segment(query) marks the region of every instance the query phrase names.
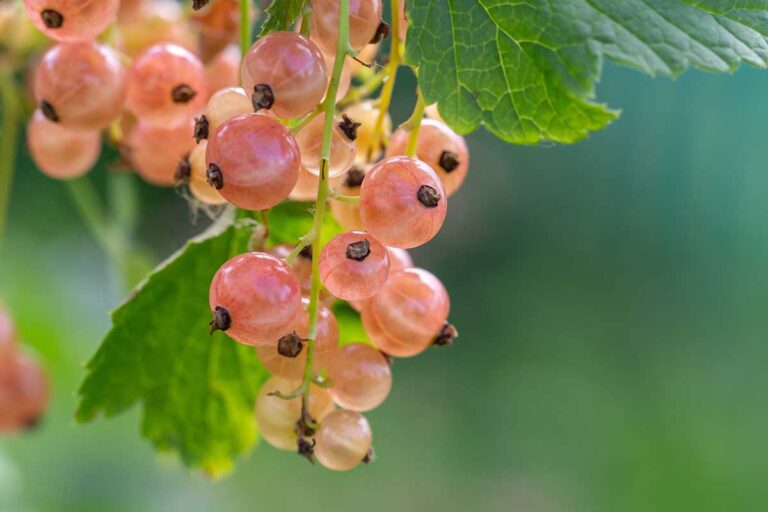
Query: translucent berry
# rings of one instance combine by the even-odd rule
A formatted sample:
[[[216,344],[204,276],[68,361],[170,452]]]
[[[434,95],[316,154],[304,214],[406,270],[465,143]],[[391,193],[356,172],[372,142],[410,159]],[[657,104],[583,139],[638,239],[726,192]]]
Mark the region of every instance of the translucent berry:
[[[385,113],[382,123],[380,135],[380,139],[375,145],[373,140],[374,136],[375,128],[380,111],[370,99],[362,102],[354,104],[344,111],[349,117],[360,123],[360,125],[357,130],[357,138],[355,142],[357,147],[357,158],[358,162],[365,162],[368,156],[369,150],[374,147],[379,148],[384,141],[388,140],[392,132],[392,120],[388,113]]]
[[[319,104],[325,93],[328,78],[324,58],[320,51],[314,43],[302,35],[292,32],[274,32],[257,40],[244,57],[241,70],[242,84],[247,93],[252,96],[255,109],[269,109],[278,117],[289,118],[307,114]]]
[[[217,91],[210,97],[205,111],[205,115],[210,125],[210,132],[215,130],[226,121],[234,117],[248,113],[252,113],[253,109],[250,100],[243,89],[239,87],[228,87]]]
[[[34,360],[22,354],[17,354],[8,370],[0,374],[0,433],[13,431],[34,425],[44,413],[48,400],[48,389],[47,380],[41,366]]]
[[[345,229],[363,231],[365,229],[360,216],[360,208],[359,204],[336,200],[331,200],[330,205],[331,212],[335,220]],[[332,184],[335,191],[339,194],[347,196],[359,196],[362,183],[365,176],[365,172],[361,167],[353,166],[348,172],[341,176],[336,178]]]
[[[380,291],[386,282],[389,271],[389,257],[386,248],[369,234],[362,231],[350,231],[334,237],[323,249],[320,258],[319,267],[320,277],[325,287],[335,296],[344,300],[361,300],[371,297]]]
[[[239,87],[240,83],[240,51],[238,45],[230,45],[205,65],[205,73],[209,88],[209,92],[214,92],[229,87]]]
[[[167,127],[140,122],[131,133],[128,142],[130,159],[139,175],[149,183],[159,186],[173,186],[176,182],[175,176],[179,161],[187,156],[194,147],[196,142],[193,137],[194,121],[190,119],[184,123]]]
[[[324,418],[315,436],[316,444],[314,448],[315,455],[320,464],[329,469],[341,471],[350,470],[363,461],[369,453],[372,443],[372,431],[367,419],[358,412],[340,409],[332,412]]]
[[[300,168],[300,156],[298,146],[293,136],[286,127],[271,117],[259,114],[247,114],[230,119],[224,123],[210,136],[206,158],[208,166],[208,181],[229,201],[241,208],[252,210],[261,210],[270,208],[287,198],[297,182]]]
[[[48,176],[55,179],[69,179],[81,176],[88,172],[95,164],[101,151],[101,137],[99,131],[78,131],[69,129],[50,121],[38,109],[27,126],[27,144],[33,160],[39,169]]]
[[[229,260],[218,270],[211,283],[209,301],[214,318],[211,325],[212,330],[218,329],[223,330],[232,338],[244,344],[253,345],[273,344],[282,336],[291,331],[302,313],[301,294],[299,284],[295,276],[284,262],[268,254],[255,252],[239,255]]]
[[[381,242],[392,247],[411,248],[424,244],[434,237],[440,229],[444,221],[447,209],[447,201],[442,183],[434,171],[422,161],[407,157],[392,157],[384,160],[375,165],[367,174],[361,188],[360,198],[361,218],[368,232]]]
[[[153,124],[169,125],[183,122],[198,113],[203,107],[207,99],[207,85],[203,65],[193,53],[179,46],[170,44],[160,44],[148,49],[135,60],[128,75],[127,95],[126,106],[143,122]]]
[[[307,248],[299,254],[291,264],[291,269],[296,276],[303,293],[308,294],[311,287],[312,269],[311,248]],[[268,249],[267,252],[279,259],[283,259],[289,255],[292,251],[293,247],[289,245],[281,244]]]
[[[381,352],[370,345],[361,343],[352,343],[337,350],[328,368],[328,375],[333,383],[330,392],[336,404],[345,409],[364,412],[375,408],[382,403],[389,394],[392,384],[392,377],[390,364]]]
[[[302,301],[304,309],[299,321],[290,332],[286,332],[281,338],[270,345],[257,346],[255,350],[260,360],[271,374],[293,379],[301,379],[305,368],[307,350],[305,345],[309,332],[309,315],[307,311],[309,299],[305,297]],[[339,334],[338,326],[335,316],[326,306],[320,304],[318,314],[317,337],[312,368],[315,373],[325,370],[337,347]],[[284,352],[285,345],[294,348],[294,352]]]
[[[350,168],[354,162],[356,149],[354,141],[356,137],[354,120],[347,121],[341,118],[335,118],[331,139],[331,150],[329,174],[330,178],[340,176]],[[319,175],[323,134],[325,121],[323,115],[319,115],[300,131],[296,135],[296,140],[300,148],[302,165],[312,174]]]
[[[191,18],[192,23],[198,30],[200,41],[199,47],[201,56],[204,61],[209,61],[230,44],[237,42],[239,33],[240,13],[238,0],[219,0],[211,3],[208,8],[194,13]]]
[[[447,292],[439,279],[427,271],[419,268],[409,268],[393,274],[380,293],[364,303],[362,313],[363,323],[367,333],[378,348],[391,355],[401,357],[409,357],[417,354],[428,348],[439,334],[447,320],[450,308],[450,301]]]
[[[67,42],[92,40],[115,20],[120,0],[24,0],[24,5],[35,26],[47,36],[58,41]]]
[[[390,275],[408,268],[413,268],[414,263],[408,251],[404,249],[391,247],[387,247],[390,261]]]
[[[352,81],[352,64],[356,63],[356,61],[350,57],[347,57],[340,76],[336,97],[337,102],[341,101],[349,91]],[[330,84],[330,83],[335,62],[335,54],[323,54],[325,60],[328,77],[327,76],[326,90]]]
[[[118,16],[117,30],[115,31],[116,47],[123,53],[134,59],[151,47],[160,44],[171,44],[179,46],[191,51],[197,51],[197,39],[185,16],[181,3],[174,0],[139,0],[132,9],[127,10],[122,7],[127,3],[123,0],[121,4],[121,10]]]
[[[427,118],[445,123],[439,112],[437,103],[432,103],[434,104],[428,105],[425,109],[425,114]]]
[[[349,5],[350,20],[349,25],[349,34],[350,44],[354,50],[360,51],[369,43],[375,34],[382,19],[382,7],[381,0],[350,0]],[[323,51],[327,54],[335,54],[338,38],[339,0],[313,0],[313,10],[311,20],[311,34]]]
[[[40,61],[35,73],[34,89],[36,98],[45,114],[52,120],[68,127],[86,130],[96,130],[104,128],[120,115],[125,99],[125,81],[126,73],[117,53],[107,46],[93,42],[82,42],[78,43],[59,44],[50,49]]]
[[[291,380],[274,376],[269,379],[260,387],[255,406],[255,415],[260,435],[270,444],[276,448],[288,451],[296,451],[298,437],[296,424],[301,415],[301,396],[287,401],[271,394],[277,392],[287,395],[296,390],[302,383],[298,380]],[[308,411],[314,421],[321,421],[333,410],[334,406],[328,391],[312,385]]]
[[[319,180],[318,176],[309,172],[302,166],[299,173],[299,177],[297,182],[289,196],[290,199],[296,201],[312,201],[316,199]]]
[[[467,146],[463,137],[455,133],[445,124],[439,121],[431,119],[424,119],[418,136],[416,151],[416,157],[429,165],[439,176],[444,186],[446,193],[450,196],[460,187],[466,176],[469,165],[469,155]],[[386,152],[387,157],[405,155],[407,145],[410,132],[400,128],[393,134]]]
[[[203,203],[213,205],[225,204],[227,200],[223,198],[215,188],[210,186],[207,181],[207,169],[205,157],[208,142],[204,140],[194,147],[189,156],[190,173],[188,179],[188,184],[190,191],[196,199]]]

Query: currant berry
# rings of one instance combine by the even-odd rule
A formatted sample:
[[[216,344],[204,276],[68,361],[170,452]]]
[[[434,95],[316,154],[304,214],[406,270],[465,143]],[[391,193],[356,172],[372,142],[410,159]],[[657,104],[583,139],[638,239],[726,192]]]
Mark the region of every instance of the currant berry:
[[[352,59],[347,57],[343,66],[339,81],[336,97],[336,102],[340,102],[346,95],[349,91],[352,81],[352,64],[357,62]],[[328,74],[326,88],[327,89],[330,84],[332,71],[335,64],[335,54],[323,54],[325,61]]]
[[[381,138],[377,141],[373,141],[375,134],[375,128],[380,112],[372,100],[367,100],[362,102],[354,104],[347,108],[344,113],[361,124],[357,131],[357,138],[355,142],[357,149],[357,162],[366,162],[369,149],[381,147],[383,141],[389,140],[392,130],[392,121],[389,114],[385,112],[380,133]]]
[[[243,89],[239,87],[228,87],[217,91],[210,98],[206,108],[205,115],[209,123],[211,132],[215,130],[226,121],[237,116],[253,112],[251,102]]]
[[[238,0],[219,0],[212,3],[209,8],[194,13],[191,18],[192,23],[197,29],[200,41],[200,55],[205,62],[209,61],[230,44],[237,42],[239,32],[240,14]]]
[[[390,263],[390,275],[403,270],[414,267],[414,263],[408,251],[404,249],[392,247],[387,247],[387,251],[389,255]]]
[[[263,253],[247,253],[235,257],[226,262],[216,273],[210,286],[209,301],[214,318],[211,324],[212,330],[223,330],[236,341],[250,345],[274,344],[280,337],[292,330],[302,312],[301,293],[298,281],[287,265],[273,256]]]
[[[304,345],[309,334],[309,316],[308,311],[309,299],[305,297],[302,301],[304,310],[299,321],[290,332],[286,332],[277,342],[270,345],[257,346],[255,350],[260,360],[271,374],[292,379],[301,379],[304,373],[307,350]],[[326,369],[329,361],[332,358],[338,344],[339,333],[337,321],[330,309],[320,304],[318,312],[316,342],[314,351],[313,370],[317,373]]]
[[[48,402],[48,387],[46,378],[43,370],[37,362],[22,354],[17,354],[8,370],[0,374],[0,433],[9,432],[34,425],[43,413]]]
[[[352,48],[356,51],[362,50],[374,36],[382,19],[382,9],[381,0],[350,0],[349,5],[349,41]],[[311,20],[311,33],[322,50],[327,54],[335,54],[338,40],[339,12],[339,0],[313,0],[313,10]]]
[[[381,242],[392,247],[411,248],[424,244],[434,237],[440,229],[445,219],[447,208],[447,200],[443,186],[435,172],[425,163],[413,158],[405,157],[393,157],[381,161],[368,172],[361,187],[360,196],[361,218],[368,231]]]
[[[149,48],[134,61],[128,76],[126,105],[143,123],[169,125],[180,123],[193,116],[201,110],[207,99],[207,86],[203,65],[193,53],[179,46],[170,44],[161,44]]]
[[[149,183],[159,186],[173,186],[176,182],[175,176],[178,164],[194,147],[195,141],[193,137],[194,121],[190,119],[183,123],[166,127],[141,122],[132,130],[128,139],[128,145],[130,149],[129,157],[139,175]]]
[[[337,350],[328,368],[328,375],[333,383],[330,392],[336,404],[345,409],[363,412],[376,408],[385,400],[389,393],[392,385],[392,377],[390,364],[382,353],[370,345],[362,343],[352,343]]]
[[[246,54],[243,60],[241,71],[242,85],[252,98],[255,110],[269,109],[278,117],[289,118],[307,114],[317,106],[324,96],[328,79],[324,58],[320,51],[314,43],[302,35],[292,32],[274,32],[257,40]]]
[[[299,254],[297,258],[291,263],[290,267],[297,279],[304,294],[308,294],[311,288],[312,272],[311,248],[307,248]],[[281,244],[268,249],[267,252],[272,255],[281,260],[287,257],[292,252],[293,247],[289,245]]]
[[[309,172],[302,166],[299,173],[299,177],[297,182],[290,194],[289,198],[295,201],[311,201],[316,199],[319,180],[318,176]]]
[[[336,118],[334,122],[331,138],[331,149],[329,173],[330,178],[339,176],[346,172],[354,162],[356,149],[354,142],[356,135],[356,126],[353,120],[342,119]],[[300,148],[302,165],[311,173],[318,176],[320,172],[320,163],[325,119],[321,114],[314,119],[296,134],[296,140]]]
[[[44,114],[51,120],[68,127],[86,130],[96,130],[104,128],[120,115],[125,99],[125,71],[116,52],[107,46],[93,42],[57,44],[47,52],[37,66],[34,83],[35,96]]]
[[[203,203],[211,205],[219,205],[228,202],[219,193],[215,188],[210,186],[207,182],[207,169],[205,157],[208,142],[204,140],[194,147],[189,156],[189,172],[188,184],[190,191],[196,199]]]
[[[335,220],[345,229],[363,231],[365,229],[360,216],[360,208],[359,204],[335,200],[330,201],[331,212]],[[342,176],[338,177],[334,183],[334,188],[339,194],[347,196],[359,196],[362,183],[365,176],[365,172],[362,168],[355,166]]]
[[[122,8],[127,3],[123,0],[121,4],[121,10],[118,15],[117,31],[115,31],[116,47],[123,53],[134,59],[151,47],[160,44],[173,44],[194,52],[197,47],[197,40],[185,17],[180,3],[174,0],[138,0],[132,9]]]
[[[71,179],[84,175],[93,167],[99,156],[101,149],[101,140],[99,131],[81,131],[71,130],[49,120],[38,109],[27,126],[27,144],[33,160],[39,169],[48,176],[55,179]]]
[[[341,299],[357,301],[369,298],[379,292],[387,280],[390,265],[388,253],[385,247],[370,235],[362,231],[350,231],[334,237],[322,250],[319,263],[319,271],[321,280],[330,293]]]
[[[301,381],[285,379],[280,377],[272,376],[260,387],[255,406],[255,415],[260,435],[270,444],[276,448],[288,451],[295,451],[297,447],[297,423],[301,415],[301,397],[285,400],[271,394],[277,392],[287,395],[293,392],[301,385]],[[308,411],[313,420],[321,421],[335,408],[328,391],[312,385],[311,390]]]
[[[375,345],[387,354],[399,357],[408,357],[416,355],[426,350],[439,334],[447,320],[450,308],[450,301],[447,292],[439,279],[427,271],[419,268],[409,268],[393,274],[388,280],[381,292],[364,303],[362,311],[362,320],[366,331]]]
[[[24,5],[34,25],[47,36],[55,40],[64,42],[85,41],[92,40],[108,26],[116,17],[119,4],[119,0],[24,0]]]
[[[427,118],[441,122],[445,123],[439,112],[437,103],[432,103],[434,104],[428,105],[425,109],[425,114]]]
[[[206,157],[208,168],[208,181],[229,201],[241,208],[251,210],[262,210],[273,207],[288,197],[298,180],[301,158],[296,140],[287,128],[273,118],[259,114],[247,114],[227,120],[210,136]]]
[[[315,436],[316,444],[314,448],[315,455],[320,464],[329,469],[340,471],[350,470],[363,461],[369,453],[372,443],[372,431],[367,419],[358,412],[340,409],[332,412],[324,418]]]
[[[464,138],[454,132],[445,124],[439,121],[431,119],[424,119],[419,132],[416,149],[417,158],[428,164],[439,176],[444,186],[446,193],[450,196],[460,187],[466,177],[469,165],[469,158],[468,149]],[[387,157],[405,155],[410,132],[401,128],[394,133],[385,153]]]
[[[216,56],[215,58],[206,64],[205,69],[206,78],[208,83],[210,92],[214,92],[229,87],[239,87],[240,83],[240,68],[241,54],[238,45],[230,45]]]

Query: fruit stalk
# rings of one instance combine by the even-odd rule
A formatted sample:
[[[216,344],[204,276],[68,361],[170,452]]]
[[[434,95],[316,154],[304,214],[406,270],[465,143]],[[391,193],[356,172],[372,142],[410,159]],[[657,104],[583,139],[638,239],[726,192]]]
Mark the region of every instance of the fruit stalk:
[[[417,87],[417,101],[411,116],[405,124],[409,132],[409,136],[406,148],[406,155],[410,157],[415,156],[418,139],[423,117],[424,117],[424,111],[426,106],[422,95],[419,89]]]
[[[3,71],[0,75],[0,100],[2,104],[3,112],[0,141],[0,247],[2,243],[2,237],[5,227],[16,153],[16,149],[19,126],[19,111],[15,84],[11,73]]]
[[[302,410],[307,412],[309,403],[310,387],[313,377],[313,359],[316,340],[321,284],[319,269],[320,254],[322,249],[322,231],[329,193],[329,183],[328,172],[330,161],[331,140],[336,104],[336,97],[340,82],[341,75],[346,56],[352,53],[349,41],[349,0],[339,0],[339,17],[338,40],[333,70],[324,105],[325,119],[321,152],[320,173],[317,196],[314,212],[314,225],[313,229],[314,241],[312,248],[312,276],[309,309],[309,324],[306,363],[303,380]]]
[[[240,14],[240,44],[241,56],[244,56],[250,47],[251,43],[251,0],[239,0]]]

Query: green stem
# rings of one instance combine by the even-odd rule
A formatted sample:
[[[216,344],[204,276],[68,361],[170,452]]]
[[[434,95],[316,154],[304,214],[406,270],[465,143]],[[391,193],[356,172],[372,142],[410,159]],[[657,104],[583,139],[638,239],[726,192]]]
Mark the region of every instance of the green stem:
[[[3,113],[0,138],[0,246],[2,246],[2,239],[5,229],[10,197],[10,190],[12,182],[16,156],[16,150],[19,127],[19,114],[18,97],[13,77],[10,72],[2,71],[0,75],[0,99],[2,103]]]
[[[415,155],[421,126],[424,115],[424,111],[426,106],[422,95],[417,88],[417,101],[411,116],[405,124],[409,130],[409,136],[406,149],[406,155],[412,157]]]
[[[347,55],[352,53],[349,41],[349,0],[339,0],[339,19],[338,40],[334,65],[330,83],[324,104],[325,114],[325,121],[321,151],[320,176],[314,214],[314,225],[312,231],[314,238],[314,242],[312,246],[312,276],[309,309],[309,326],[306,363],[302,386],[303,390],[302,408],[304,412],[308,411],[310,392],[310,385],[313,379],[313,361],[317,329],[321,284],[319,273],[319,263],[322,246],[322,233],[328,198],[330,193],[328,172],[330,161],[331,138],[336,104],[336,96],[338,91],[342,69]]]
[[[304,128],[320,114],[324,112],[324,104],[320,104],[315,110],[308,114],[289,129],[295,134],[299,132]]]
[[[241,57],[244,57],[251,45],[251,33],[252,29],[251,14],[251,0],[239,0],[240,14],[240,43]]]
[[[382,83],[387,75],[387,70],[385,69],[376,73],[359,86],[351,89],[347,94],[339,103],[340,106],[346,106],[366,98],[376,90]]]

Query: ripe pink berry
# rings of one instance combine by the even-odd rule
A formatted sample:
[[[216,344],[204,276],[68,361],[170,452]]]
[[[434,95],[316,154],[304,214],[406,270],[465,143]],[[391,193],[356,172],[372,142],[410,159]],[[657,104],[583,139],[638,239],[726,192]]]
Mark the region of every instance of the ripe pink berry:
[[[205,73],[209,88],[209,92],[213,92],[228,87],[239,87],[240,83],[240,64],[241,60],[239,47],[236,45],[230,45],[218,54],[209,62],[205,66]]]
[[[390,265],[388,253],[385,247],[369,234],[362,231],[350,231],[334,237],[323,249],[320,257],[319,266],[320,277],[323,283],[330,293],[341,299],[357,301],[371,297],[380,291],[387,280]]]
[[[115,20],[120,0],[24,0],[24,5],[35,26],[50,38],[64,42],[92,40]]]
[[[329,469],[340,471],[350,470],[359,464],[369,453],[372,443],[372,431],[367,419],[358,412],[340,409],[330,413],[322,420],[321,425],[315,436],[316,444],[314,448],[314,453],[321,465]]]
[[[68,127],[86,130],[96,130],[104,128],[120,115],[125,101],[125,81],[126,73],[117,53],[108,46],[92,42],[80,42],[78,43],[58,44],[45,53],[35,72],[34,89],[36,98],[44,114],[51,120]]]
[[[443,186],[435,172],[425,163],[414,158],[404,157],[392,157],[384,160],[375,165],[367,174],[361,187],[360,198],[361,218],[367,230],[382,243],[392,247],[411,248],[424,244],[434,237],[440,229],[445,219],[447,208],[447,200]]]
[[[193,53],[179,46],[170,44],[161,44],[149,48],[135,60],[128,75],[126,105],[142,122],[167,126],[183,122],[201,111],[207,99],[207,85],[203,65]]]
[[[101,139],[99,131],[82,131],[72,130],[50,121],[38,109],[27,126],[27,144],[33,160],[39,169],[48,176],[55,179],[69,179],[81,176],[88,172],[95,164],[101,151]]]
[[[441,282],[432,274],[425,270],[417,268],[408,268],[392,275],[380,293],[365,302],[362,312],[362,320],[367,333],[378,348],[391,355],[399,357],[409,357],[420,353],[430,346],[446,323],[450,307],[450,302],[447,292]]]
[[[289,118],[307,114],[317,106],[324,96],[328,80],[325,62],[322,54],[314,43],[302,35],[292,32],[274,32],[257,40],[244,57],[241,69],[242,84],[249,96],[253,95],[254,109],[269,109],[278,117]]]
[[[368,44],[376,33],[378,27],[382,20],[382,7],[381,0],[350,0],[349,5],[350,18],[349,25],[349,34],[350,44],[354,50],[360,51]],[[313,10],[311,20],[311,35],[326,54],[335,54],[338,38],[339,12],[339,0],[313,0]]]
[[[37,362],[22,354],[17,354],[8,370],[0,373],[0,433],[9,432],[35,424],[44,411],[48,400],[48,387],[46,378],[43,370]]]
[[[353,120],[349,122],[338,118],[334,120],[331,141],[331,149],[329,173],[330,178],[340,176],[351,167],[355,160],[356,148],[354,141],[356,137],[356,127]],[[311,173],[318,176],[320,171],[321,152],[325,119],[323,115],[319,115],[300,131],[296,135],[296,140],[300,148],[302,165]]]
[[[307,311],[309,299],[305,297],[302,301],[304,311],[299,316],[299,322],[279,340],[272,344],[259,346],[255,348],[257,355],[269,372],[274,375],[292,379],[301,379],[304,373],[307,352],[306,345],[306,340],[309,334],[309,315]],[[325,305],[320,305],[318,313],[317,336],[314,353],[313,366],[313,371],[317,373],[326,369],[337,348],[339,333],[337,321],[332,312]]]
[[[464,138],[454,132],[445,123],[431,119],[424,119],[418,136],[416,151],[417,158],[428,164],[438,174],[448,195],[452,195],[461,185],[466,177],[469,165],[469,158],[468,149]],[[387,157],[405,155],[407,145],[410,132],[400,128],[393,134],[386,152]]]
[[[302,312],[300,285],[295,276],[284,262],[268,254],[254,252],[237,256],[224,263],[214,276],[210,288],[209,303],[214,315],[211,328],[223,330],[231,337],[244,344],[253,345],[273,344],[286,333],[290,332]]]
[[[263,210],[276,205],[287,198],[298,180],[300,165],[299,149],[293,136],[287,128],[273,118],[259,114],[247,114],[230,119],[221,125],[210,137],[206,156],[209,182],[218,189],[222,196],[240,208],[251,210]]]
[[[158,186],[172,186],[176,183],[175,176],[178,163],[195,147],[195,141],[192,136],[194,127],[194,121],[190,119],[183,123],[169,126],[161,126],[141,122],[131,131],[128,141],[130,150],[129,157],[141,177],[148,182]]]
[[[343,408],[358,411],[367,411],[379,406],[389,394],[392,384],[392,375],[389,363],[380,351],[369,345],[361,343],[352,343],[337,350],[328,368],[328,375],[333,383],[330,392],[336,404]]]
[[[414,263],[409,253],[404,249],[391,247],[387,247],[390,261],[390,276],[405,269],[414,267]]]
[[[260,435],[270,444],[276,448],[288,451],[295,451],[297,447],[297,441],[296,422],[301,418],[301,396],[290,400],[284,400],[269,393],[279,392],[285,395],[289,394],[298,388],[302,382],[298,380],[291,380],[272,376],[260,387],[255,406],[255,416]],[[333,410],[334,406],[328,391],[312,385],[311,389],[308,412],[315,421],[321,421]]]

